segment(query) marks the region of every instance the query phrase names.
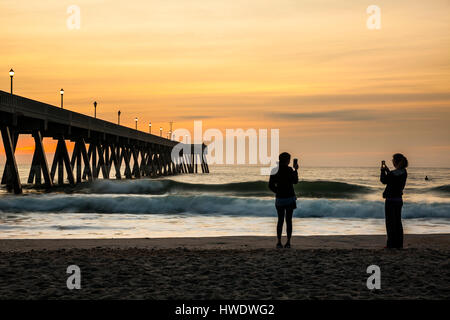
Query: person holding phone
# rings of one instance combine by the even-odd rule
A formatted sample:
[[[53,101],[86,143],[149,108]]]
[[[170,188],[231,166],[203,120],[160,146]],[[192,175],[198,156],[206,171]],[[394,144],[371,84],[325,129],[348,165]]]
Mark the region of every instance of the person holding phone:
[[[399,153],[395,153],[392,160],[395,170],[391,171],[386,165],[385,160],[382,161],[381,167],[380,182],[386,185],[386,187],[383,193],[383,198],[385,198],[385,219],[387,235],[387,243],[386,248],[403,248],[403,230],[401,218],[401,212],[403,204],[403,191],[406,186],[408,161],[406,157]]]
[[[293,185],[298,183],[298,160],[294,158],[294,163],[293,168],[289,167],[291,156],[288,152],[284,152],[279,155],[279,165],[272,171],[269,182],[269,189],[276,194],[275,206],[277,211],[278,218],[277,227],[277,248],[282,248],[283,246],[281,242],[282,232],[284,221],[285,219],[286,221],[287,241],[284,247],[289,249],[291,245],[290,242],[292,234],[292,219],[293,211],[296,207],[296,197]]]

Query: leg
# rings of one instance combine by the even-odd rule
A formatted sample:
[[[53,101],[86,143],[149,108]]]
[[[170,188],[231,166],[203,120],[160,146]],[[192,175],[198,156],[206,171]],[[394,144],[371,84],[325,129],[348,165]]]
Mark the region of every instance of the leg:
[[[285,243],[290,245],[290,242],[292,234],[292,223],[293,209],[291,208],[287,209],[286,210],[286,220],[287,238],[287,243]]]
[[[387,235],[387,248],[391,248],[394,247],[394,225],[395,221],[394,220],[393,205],[391,201],[386,200],[385,203],[385,219]]]
[[[283,226],[285,214],[285,209],[283,208],[277,208],[278,219],[277,226],[277,234],[278,244],[282,245],[281,244],[281,239]]]
[[[395,204],[395,209],[394,214],[395,212],[394,218],[395,216],[395,241],[394,246],[397,248],[403,248],[403,230],[401,218],[401,212],[403,203],[401,202]]]

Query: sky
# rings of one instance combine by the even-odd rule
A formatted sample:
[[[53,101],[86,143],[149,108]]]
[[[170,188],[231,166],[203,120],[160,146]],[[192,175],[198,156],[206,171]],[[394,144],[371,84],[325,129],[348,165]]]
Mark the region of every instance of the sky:
[[[97,113],[99,118],[115,122],[120,108],[122,125],[134,127],[134,118],[138,117],[139,129],[147,131],[150,120],[154,131],[162,126],[165,134],[171,120],[176,128],[193,129],[193,120],[203,120],[203,129],[216,128],[225,133],[225,129],[280,129],[280,151],[288,151],[306,166],[377,166],[382,159],[389,160],[394,152],[402,152],[409,158],[411,166],[428,166],[447,167],[450,162],[450,25],[448,0],[409,1],[256,0],[225,1],[209,0],[122,1],[104,0],[1,0],[0,5],[0,72],[0,90],[9,91],[10,81],[8,74],[10,68],[15,69],[14,90],[16,94],[59,106],[61,87],[65,90],[64,103],[66,109],[93,115],[93,100],[98,102]],[[380,7],[381,29],[369,29],[366,22],[371,15],[365,11],[370,4]],[[67,22],[73,15],[66,11],[71,4],[80,7],[80,29],[68,29]],[[19,140],[17,153],[26,155],[34,152],[31,138],[24,137]],[[46,151],[51,152],[56,147],[54,142],[46,140]],[[0,162],[4,162],[4,152],[1,148]]]

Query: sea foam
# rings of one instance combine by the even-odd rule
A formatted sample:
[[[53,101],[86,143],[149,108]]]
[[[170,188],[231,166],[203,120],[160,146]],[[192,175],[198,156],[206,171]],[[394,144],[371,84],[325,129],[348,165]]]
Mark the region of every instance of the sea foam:
[[[0,198],[0,213],[26,213],[30,212],[53,213],[96,213],[151,214],[207,215],[247,216],[266,217],[276,215],[273,199],[264,198],[205,195],[192,196],[182,195],[164,195],[158,196],[136,195],[116,195],[47,194],[43,195],[31,195],[19,197],[9,196]],[[380,201],[356,200],[306,199],[299,199],[297,203],[298,207],[294,212],[294,217],[325,217],[348,218],[384,218],[384,203]],[[402,214],[404,218],[450,218],[450,203],[410,203],[406,202]]]

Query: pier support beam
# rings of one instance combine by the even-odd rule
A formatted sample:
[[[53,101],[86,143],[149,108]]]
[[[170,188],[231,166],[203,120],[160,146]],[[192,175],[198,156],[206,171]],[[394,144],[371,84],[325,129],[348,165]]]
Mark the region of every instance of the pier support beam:
[[[53,136],[46,132],[42,133],[41,129],[32,129],[32,133],[35,143],[35,149],[27,182],[37,185],[45,184],[48,188],[57,183],[62,186],[67,180],[72,185],[87,180],[91,181],[98,178],[101,172],[104,179],[108,179],[114,166],[116,179],[166,176],[184,173],[197,173],[199,163],[203,172],[208,174],[209,170],[205,154],[195,153],[192,146],[192,152],[181,152],[178,158],[172,160],[171,155],[173,147],[157,143],[145,143],[131,139],[126,141],[109,137],[98,138],[98,136],[90,137],[85,141],[82,135],[71,137],[58,133]],[[19,133],[30,133],[30,129],[22,132],[5,125],[1,130],[6,152],[6,164],[1,181],[7,185],[8,190],[14,190],[15,194],[23,192],[14,153]],[[57,147],[50,171],[43,145],[43,135],[53,137],[57,142]],[[65,138],[75,142],[73,153],[69,155],[66,144]],[[122,177],[122,161],[124,161],[125,172]],[[87,152],[86,141],[90,144]]]
[[[9,159],[7,158],[1,181],[1,184],[8,184],[7,180],[11,175],[9,172],[9,171],[11,164]],[[9,130],[11,139],[13,146],[13,152],[15,153],[16,148],[19,134],[13,130],[9,127]]]
[[[97,144],[96,148],[98,152],[98,156],[99,158],[98,160],[97,171],[94,175],[98,178],[100,171],[101,170],[103,178],[105,179],[109,179],[109,172],[107,171],[105,159],[105,150],[101,144]]]
[[[139,159],[139,151],[134,147],[132,147],[131,154],[132,152],[133,160],[133,168],[132,175],[136,178],[140,178],[141,176],[140,172]]]
[[[181,154],[181,158],[180,158],[182,166],[182,172],[184,173],[188,173],[187,165],[186,163],[184,154]]]
[[[52,165],[51,172],[51,180],[54,181],[56,170],[58,167],[58,182],[59,186],[64,184],[64,167],[65,167],[68,180],[71,185],[75,185],[75,181],[71,164],[66,144],[64,138],[59,138]]]
[[[41,132],[37,130],[32,133],[33,137],[35,141],[35,149],[29,176],[28,183],[33,183],[34,181],[36,185],[41,185],[41,174],[43,175],[46,188],[49,188],[53,186],[53,183],[51,178],[47,160],[43,145]]]
[[[87,179],[92,182],[92,173],[88,155],[86,149],[86,145],[84,140],[85,139],[81,138],[76,140],[74,148],[72,155],[71,165],[73,169],[76,163],[76,182],[81,183],[83,179]],[[84,165],[83,175],[82,173],[82,165]]]
[[[90,181],[94,180],[96,178],[94,175],[95,170],[96,172],[96,156],[92,156],[95,152],[94,145],[93,143],[89,143],[89,147],[86,155],[85,165],[83,173],[82,179],[86,179],[86,178]],[[86,148],[84,143],[83,142],[84,150],[86,151],[85,147]],[[91,163],[91,158],[95,157],[95,159],[92,159],[92,166]],[[88,170],[89,171],[91,172],[89,174]],[[87,161],[88,164],[86,164]]]
[[[155,148],[152,144],[149,154],[148,165],[149,166],[150,174],[151,177],[156,177],[157,175],[157,170],[156,157]]]
[[[140,168],[140,172],[141,176],[148,176],[147,171],[147,162],[148,152],[144,150],[141,148],[139,151],[141,158]]]
[[[120,157],[119,163],[121,163],[123,158],[123,160],[125,165],[125,170],[124,174],[127,179],[131,179],[132,177],[132,173],[130,165],[130,161],[131,157],[130,153],[127,147],[126,146],[122,146],[122,151]]]
[[[1,132],[4,146],[7,160],[6,161],[4,175],[6,184],[8,189],[13,189],[15,194],[22,194],[22,186],[21,184],[14,152],[15,150],[15,146],[11,136],[10,128],[7,126],[1,128]],[[17,145],[18,134],[15,142]]]
[[[201,160],[202,172],[203,173],[209,173],[209,168],[207,162],[206,155],[203,153],[199,155]]]
[[[110,145],[109,147],[111,151],[111,153],[109,163],[113,162],[115,170],[116,174],[115,173],[116,179],[121,179],[121,171],[120,173],[121,162],[119,162],[120,154],[120,149],[114,145]],[[108,174],[109,176],[109,171]]]

